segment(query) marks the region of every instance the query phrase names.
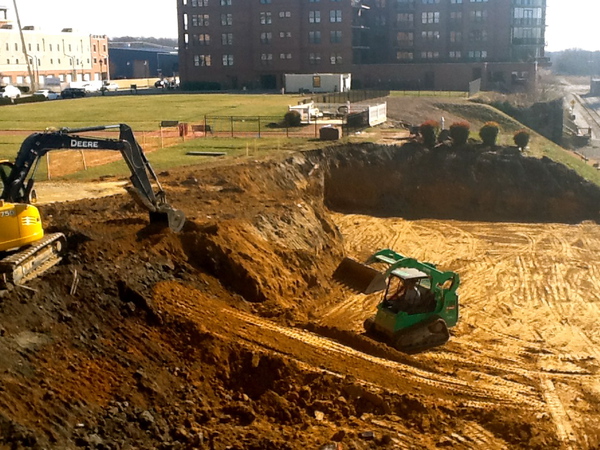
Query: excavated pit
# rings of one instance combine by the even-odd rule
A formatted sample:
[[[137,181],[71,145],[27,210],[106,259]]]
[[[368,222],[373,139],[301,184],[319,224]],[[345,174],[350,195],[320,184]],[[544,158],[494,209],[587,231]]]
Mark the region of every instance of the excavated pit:
[[[0,448],[28,448],[291,449],[429,448],[480,445],[490,448],[559,448],[553,423],[532,413],[522,405],[484,397],[486,392],[449,389],[442,382],[419,384],[425,373],[441,377],[458,369],[399,353],[344,328],[319,324],[319,312],[340,302],[348,293],[330,279],[345,252],[344,240],[329,210],[385,216],[494,220],[575,222],[596,219],[600,190],[552,162],[525,158],[513,150],[426,150],[416,146],[392,147],[360,145],[337,147],[282,159],[181,169],[159,174],[173,206],[184,211],[189,219],[181,233],[147,229],[147,216],[124,195],[49,205],[41,209],[49,231],[65,231],[70,247],[64,262],[27,286],[6,293],[0,300]],[[479,439],[455,437],[463,428]],[[512,376],[527,386],[533,383],[526,375]]]

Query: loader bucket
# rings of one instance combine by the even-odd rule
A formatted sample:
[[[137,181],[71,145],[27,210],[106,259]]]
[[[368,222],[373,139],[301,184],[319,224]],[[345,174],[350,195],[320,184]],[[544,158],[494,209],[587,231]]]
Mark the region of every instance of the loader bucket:
[[[333,275],[334,280],[339,282],[349,288],[360,293],[367,294],[381,291],[386,289],[387,283],[386,277],[382,273],[367,265],[358,262],[350,258],[344,258],[335,271]]]

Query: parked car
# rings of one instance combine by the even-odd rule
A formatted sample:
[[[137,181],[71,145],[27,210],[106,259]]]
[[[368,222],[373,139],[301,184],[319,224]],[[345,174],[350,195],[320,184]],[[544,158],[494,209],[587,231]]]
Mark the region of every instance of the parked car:
[[[61,97],[64,98],[72,98],[85,97],[86,93],[85,89],[81,88],[65,88],[61,93]]]
[[[106,91],[113,92],[118,91],[119,87],[116,83],[111,83],[107,81],[105,81],[101,89],[102,91]]]
[[[49,100],[54,100],[60,98],[60,94],[48,89],[42,89],[35,91],[33,94],[34,96],[37,95],[46,97]]]
[[[6,85],[8,86],[5,86],[1,93],[2,98],[9,98],[13,99],[18,98],[20,97],[22,93],[20,89],[15,86],[11,85]]]

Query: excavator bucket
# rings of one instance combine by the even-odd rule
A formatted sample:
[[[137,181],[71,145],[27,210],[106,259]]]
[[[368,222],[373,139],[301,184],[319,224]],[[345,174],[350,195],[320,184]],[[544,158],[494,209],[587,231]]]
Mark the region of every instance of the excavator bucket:
[[[166,225],[174,232],[179,232],[183,227],[185,223],[185,216],[183,212],[179,210],[175,209],[168,209],[164,208],[159,211],[150,212],[150,223],[156,223]]]
[[[385,275],[373,268],[365,264],[360,263],[350,258],[344,258],[335,271],[333,275],[334,279],[347,287],[357,292],[365,294],[369,294],[381,291],[386,289],[387,283]]]

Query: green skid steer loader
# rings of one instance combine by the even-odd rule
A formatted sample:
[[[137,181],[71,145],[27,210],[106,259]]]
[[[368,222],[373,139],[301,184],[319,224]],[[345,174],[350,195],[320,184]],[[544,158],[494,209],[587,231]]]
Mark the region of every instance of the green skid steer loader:
[[[382,301],[378,304],[376,315],[365,320],[364,326],[367,333],[373,335],[382,335],[394,348],[407,353],[417,353],[446,343],[450,338],[449,328],[455,326],[458,320],[458,296],[456,292],[460,281],[458,274],[450,271],[444,272],[437,270],[434,264],[419,261],[404,256],[390,249],[385,249],[374,253],[364,265],[346,257],[336,270],[333,277],[356,291],[366,294],[383,291]],[[380,262],[388,268],[381,273],[369,265]]]

